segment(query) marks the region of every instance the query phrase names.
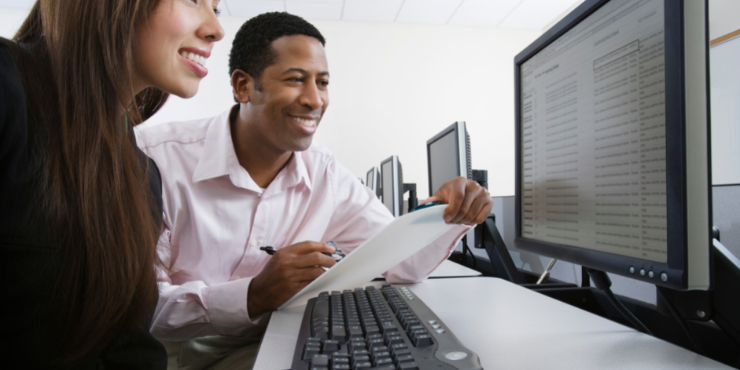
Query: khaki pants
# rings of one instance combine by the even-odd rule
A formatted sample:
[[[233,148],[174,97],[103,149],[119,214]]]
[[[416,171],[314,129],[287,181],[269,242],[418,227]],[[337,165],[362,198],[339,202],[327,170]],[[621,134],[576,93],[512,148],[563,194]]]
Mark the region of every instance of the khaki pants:
[[[201,337],[182,342],[175,342],[161,341],[167,350],[168,358],[168,370],[200,370],[204,369],[211,370],[252,369],[260,344],[260,338],[250,338],[232,337],[216,335]]]

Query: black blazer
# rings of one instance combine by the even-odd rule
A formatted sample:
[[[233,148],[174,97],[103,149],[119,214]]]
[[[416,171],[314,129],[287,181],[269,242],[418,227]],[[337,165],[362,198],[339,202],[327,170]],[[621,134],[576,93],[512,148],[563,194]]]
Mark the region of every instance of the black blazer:
[[[38,107],[28,107],[20,75],[8,48],[2,43],[9,41],[0,39],[0,298],[0,332],[4,340],[0,348],[0,368],[49,368],[52,355],[50,347],[65,340],[62,333],[52,333],[49,329],[48,317],[56,302],[55,297],[65,293],[54,291],[53,284],[59,270],[61,261],[61,252],[58,245],[48,241],[55,239],[48,225],[27,216],[35,200],[34,193],[38,180],[38,171],[34,165],[34,144],[29,142],[29,130],[36,122],[28,122],[28,111]],[[150,322],[143,322],[137,330],[122,333],[110,343],[106,343],[101,350],[90,354],[73,367],[80,369],[166,369],[167,359],[165,349],[149,332]],[[149,161],[152,188],[159,207],[156,214],[161,215],[161,179],[156,164],[139,151],[142,161]]]

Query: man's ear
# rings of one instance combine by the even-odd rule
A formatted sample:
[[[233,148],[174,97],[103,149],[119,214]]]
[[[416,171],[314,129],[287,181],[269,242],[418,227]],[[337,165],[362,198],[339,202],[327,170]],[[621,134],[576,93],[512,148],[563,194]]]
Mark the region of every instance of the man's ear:
[[[231,80],[233,93],[236,100],[241,103],[248,103],[251,99],[251,97],[255,89],[255,82],[253,78],[248,74],[242,70],[236,69],[231,76]]]

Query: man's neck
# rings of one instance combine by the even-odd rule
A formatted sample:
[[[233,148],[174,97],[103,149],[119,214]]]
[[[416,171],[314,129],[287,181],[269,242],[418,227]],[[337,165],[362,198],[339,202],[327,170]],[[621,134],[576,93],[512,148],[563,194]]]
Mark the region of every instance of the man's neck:
[[[283,152],[276,150],[254,130],[250,130],[249,124],[242,117],[239,113],[239,104],[232,109],[229,118],[232,140],[236,156],[241,166],[245,169],[256,184],[261,188],[267,188],[281,170],[291,159],[293,152]]]

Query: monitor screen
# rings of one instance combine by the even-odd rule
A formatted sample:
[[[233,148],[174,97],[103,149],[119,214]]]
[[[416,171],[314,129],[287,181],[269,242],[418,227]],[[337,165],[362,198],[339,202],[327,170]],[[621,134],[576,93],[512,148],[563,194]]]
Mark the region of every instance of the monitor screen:
[[[430,196],[436,193],[439,188],[445,183],[460,175],[460,170],[458,160],[458,152],[455,131],[451,130],[439,139],[428,145],[429,156],[430,186]]]
[[[394,215],[394,203],[393,188],[394,190],[393,181],[393,177],[392,162],[390,160],[381,164],[381,175],[382,187],[383,191],[382,198],[383,203],[388,209]]]
[[[664,0],[633,1],[611,1],[521,65],[521,110],[522,185],[523,236],[542,241],[565,244],[660,262],[667,262],[665,101]]]
[[[709,285],[709,257],[711,221],[709,184],[706,5],[704,1],[682,0],[587,0],[515,57],[516,119],[516,247],[593,268],[680,289],[706,289]]]

